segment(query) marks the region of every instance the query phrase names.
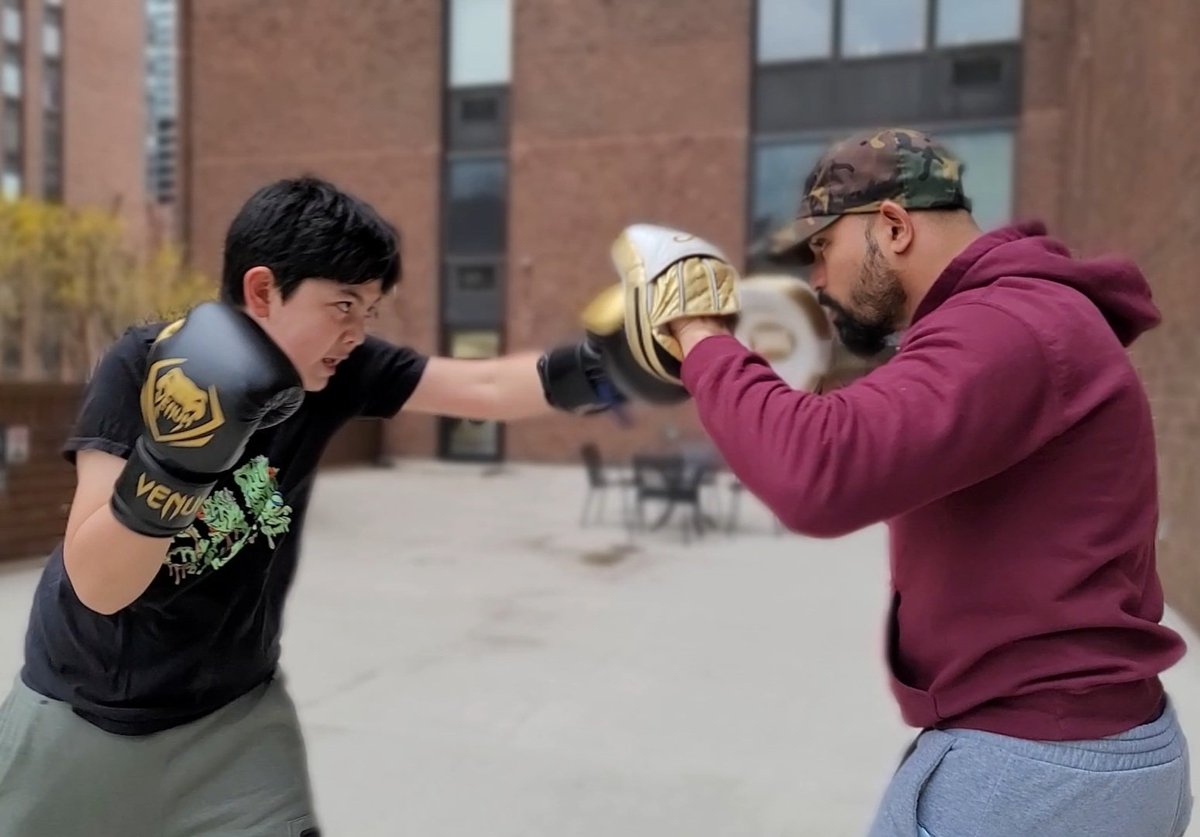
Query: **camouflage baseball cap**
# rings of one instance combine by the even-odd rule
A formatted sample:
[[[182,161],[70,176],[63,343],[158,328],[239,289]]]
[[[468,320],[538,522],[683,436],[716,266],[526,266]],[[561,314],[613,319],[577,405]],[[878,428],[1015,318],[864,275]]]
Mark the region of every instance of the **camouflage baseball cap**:
[[[970,209],[971,205],[963,190],[964,165],[952,152],[928,134],[908,128],[884,128],[856,134],[833,144],[816,163],[806,179],[797,218],[787,226],[771,234],[769,248],[772,255],[797,257],[803,261],[811,261],[811,252],[806,245],[812,236],[846,214],[875,212],[888,199],[909,209]]]

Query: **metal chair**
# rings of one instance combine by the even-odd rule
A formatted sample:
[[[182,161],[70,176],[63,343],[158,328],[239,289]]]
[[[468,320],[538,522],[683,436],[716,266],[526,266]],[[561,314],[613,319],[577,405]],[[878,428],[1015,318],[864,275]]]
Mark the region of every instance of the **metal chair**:
[[[707,465],[690,461],[686,457],[675,455],[638,455],[632,459],[635,509],[635,517],[639,528],[645,528],[644,504],[648,501],[662,501],[666,507],[651,528],[658,529],[665,525],[678,505],[689,505],[692,513],[683,522],[684,543],[688,543],[693,529],[697,535],[702,535],[710,522],[704,512],[702,503],[701,490],[707,479],[710,469]]]
[[[587,443],[581,446],[581,456],[584,462],[587,481],[587,490],[581,515],[581,526],[588,526],[588,519],[594,499],[598,499],[595,519],[603,519],[605,500],[608,489],[616,489],[620,495],[622,523],[628,527],[629,523],[629,511],[626,493],[633,485],[633,479],[624,475],[611,475],[606,468],[598,446],[593,443]]]

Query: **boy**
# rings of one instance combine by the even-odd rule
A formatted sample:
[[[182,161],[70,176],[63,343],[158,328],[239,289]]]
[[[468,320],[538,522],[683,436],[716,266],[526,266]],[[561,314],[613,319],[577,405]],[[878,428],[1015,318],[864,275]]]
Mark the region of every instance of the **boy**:
[[[130,328],[95,370],[64,453],[77,469],[77,485],[63,542],[50,556],[35,594],[25,645],[25,666],[0,712],[0,833],[8,837],[184,837],[213,834],[316,837],[302,738],[294,708],[277,671],[284,602],[293,578],[311,486],[323,447],[352,416],[392,417],[400,410],[504,422],[560,410],[578,413],[605,411],[617,401],[590,343],[481,361],[428,357],[365,335],[366,323],[401,274],[396,232],[370,206],[320,180],[304,178],[266,186],[248,200],[227,231],[220,302],[200,305],[178,323]]]

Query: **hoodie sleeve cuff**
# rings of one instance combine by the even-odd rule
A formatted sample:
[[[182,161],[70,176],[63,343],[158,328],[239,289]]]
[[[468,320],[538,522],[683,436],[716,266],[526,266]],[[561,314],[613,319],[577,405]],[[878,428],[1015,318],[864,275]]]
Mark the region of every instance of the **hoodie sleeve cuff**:
[[[700,388],[704,372],[712,369],[714,363],[722,359],[733,358],[744,358],[751,355],[751,351],[731,335],[715,335],[706,338],[695,345],[683,360],[681,371],[681,378],[685,387],[694,398]]]

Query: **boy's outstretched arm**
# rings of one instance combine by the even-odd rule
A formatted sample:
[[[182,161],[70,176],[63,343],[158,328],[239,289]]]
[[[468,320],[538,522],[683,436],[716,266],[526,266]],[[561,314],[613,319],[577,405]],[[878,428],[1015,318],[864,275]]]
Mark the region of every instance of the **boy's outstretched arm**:
[[[557,411],[584,414],[607,411],[623,401],[603,369],[600,351],[589,339],[578,344],[563,346],[545,353],[525,352],[485,359],[430,358],[416,388],[403,409],[409,411],[483,421],[511,421],[549,415]]]

